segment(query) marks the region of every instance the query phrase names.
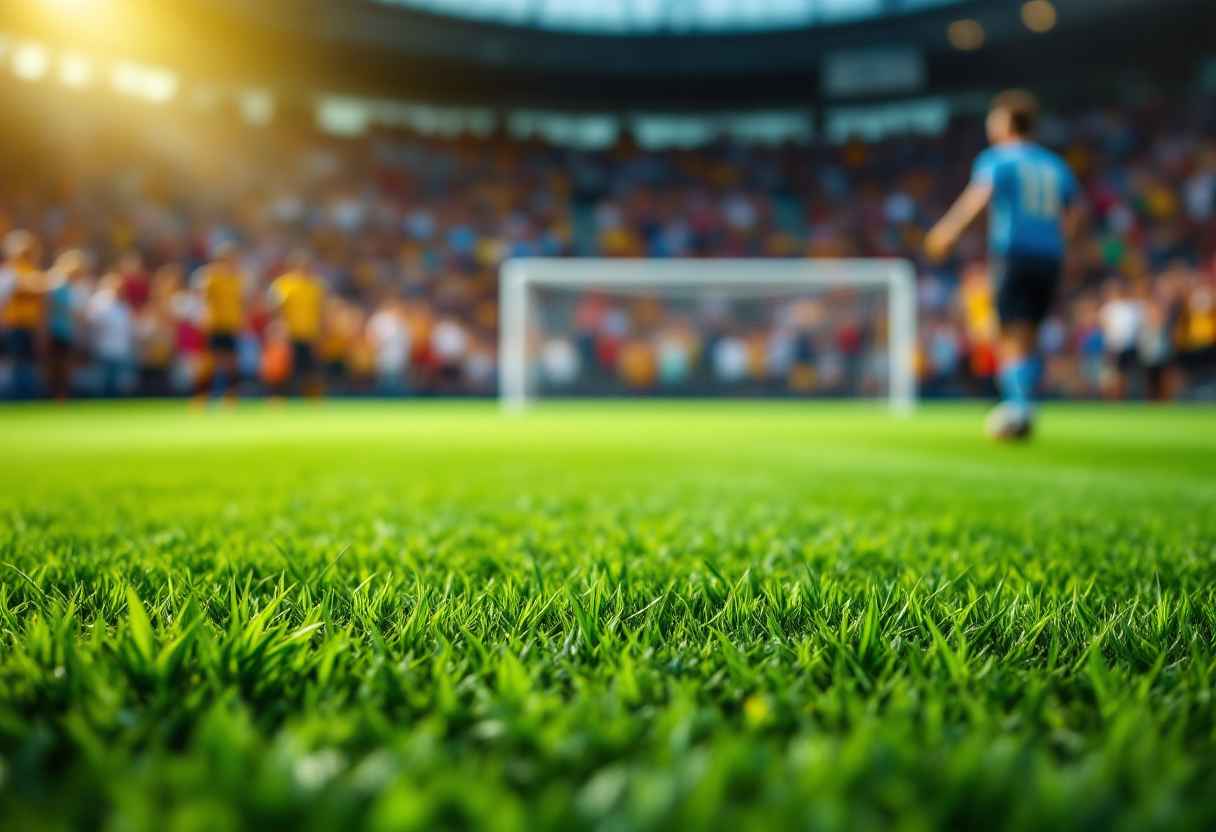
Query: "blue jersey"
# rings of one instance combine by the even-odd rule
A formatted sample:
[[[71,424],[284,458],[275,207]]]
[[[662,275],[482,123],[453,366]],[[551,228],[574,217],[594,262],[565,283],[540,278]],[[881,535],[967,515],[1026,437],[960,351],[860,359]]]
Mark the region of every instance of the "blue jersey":
[[[1062,258],[1065,246],[1062,222],[1064,210],[1075,200],[1078,190],[1076,178],[1065,162],[1054,153],[1034,143],[1017,142],[995,146],[981,153],[974,165],[972,184],[992,187],[990,214],[990,248],[997,256],[1020,255]]]

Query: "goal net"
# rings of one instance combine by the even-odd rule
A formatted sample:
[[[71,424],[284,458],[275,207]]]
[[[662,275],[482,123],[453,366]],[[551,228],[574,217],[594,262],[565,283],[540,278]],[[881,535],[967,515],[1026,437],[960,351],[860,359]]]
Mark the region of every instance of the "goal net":
[[[914,367],[916,320],[914,269],[909,262],[896,260],[636,260],[520,259],[504,263],[500,284],[500,394],[504,406],[515,411],[539,400],[558,398],[621,397],[870,398],[888,400],[895,411],[910,410],[916,398]]]

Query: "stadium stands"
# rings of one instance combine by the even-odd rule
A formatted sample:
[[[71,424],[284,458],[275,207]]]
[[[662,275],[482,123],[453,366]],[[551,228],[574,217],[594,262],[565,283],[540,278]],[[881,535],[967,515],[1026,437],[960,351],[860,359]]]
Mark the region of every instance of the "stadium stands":
[[[924,231],[964,183],[983,136],[979,125],[961,120],[941,135],[769,147],[724,142],[702,149],[643,153],[627,137],[605,152],[585,152],[498,137],[446,139],[386,130],[358,140],[337,140],[303,127],[251,134],[254,128],[229,125],[189,139],[167,133],[152,141],[129,142],[102,122],[94,123],[86,152],[66,157],[29,127],[19,141],[7,135],[9,159],[21,155],[23,175],[0,189],[0,228],[30,228],[43,242],[40,268],[52,266],[51,256],[78,247],[89,256],[85,275],[74,285],[73,392],[184,393],[196,389],[206,371],[204,341],[187,277],[207,262],[210,249],[226,238],[242,243],[249,315],[238,346],[245,386],[257,390],[275,328],[263,291],[292,247],[315,250],[329,293],[321,354],[334,392],[372,393],[376,350],[366,320],[386,302],[400,318],[410,352],[407,387],[414,392],[493,392],[497,266],[508,256],[703,257],[910,257],[922,264],[920,377],[927,396],[984,395],[992,372],[990,307],[982,278],[982,235],[974,233],[960,259],[936,269],[925,264],[919,250]],[[1212,374],[1216,308],[1212,301],[1216,246],[1216,150],[1211,101],[1198,99],[1113,110],[1096,110],[1050,121],[1047,140],[1062,149],[1083,180],[1095,211],[1089,242],[1072,260],[1065,291],[1043,337],[1050,360],[1045,388],[1049,396],[1201,396]],[[121,383],[106,386],[102,370],[96,279],[118,273],[119,301],[130,306],[129,331],[120,340]],[[49,391],[46,378],[22,386],[11,368],[3,378],[5,396]],[[9,331],[16,306],[11,271],[2,288]],[[37,349],[46,356],[50,343],[44,314]],[[9,334],[7,364],[20,359]],[[435,337],[447,338],[439,358]]]

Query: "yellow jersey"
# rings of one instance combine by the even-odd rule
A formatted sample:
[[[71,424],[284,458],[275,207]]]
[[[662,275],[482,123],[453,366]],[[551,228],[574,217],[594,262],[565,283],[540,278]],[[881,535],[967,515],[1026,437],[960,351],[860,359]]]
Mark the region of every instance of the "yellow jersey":
[[[1206,348],[1216,343],[1216,309],[1206,310],[1201,308],[1189,310],[1182,320],[1181,325],[1182,332],[1180,340],[1184,349],[1195,350]]]
[[[204,326],[209,333],[214,334],[234,335],[238,334],[243,324],[243,296],[244,284],[241,274],[219,264],[214,264],[204,268],[198,275],[198,287],[206,307]]]
[[[12,292],[3,311],[3,322],[9,329],[36,329],[43,323],[44,311],[42,273],[25,263],[13,262],[3,268],[12,272]]]
[[[271,286],[271,296],[280,305],[279,312],[287,327],[291,340],[298,342],[313,342],[319,337],[321,330],[322,309],[325,292],[320,280],[316,277],[301,273],[289,272],[276,279]]]

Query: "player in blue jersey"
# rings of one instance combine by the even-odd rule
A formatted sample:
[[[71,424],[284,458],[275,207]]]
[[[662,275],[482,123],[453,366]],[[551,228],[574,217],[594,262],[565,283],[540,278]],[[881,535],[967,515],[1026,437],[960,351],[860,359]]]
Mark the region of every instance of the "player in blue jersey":
[[[1063,159],[1034,142],[1039,113],[1037,99],[1022,90],[1000,94],[992,103],[986,127],[992,146],[976,159],[970,185],[949,212],[926,237],[926,252],[933,260],[945,260],[966,228],[989,207],[990,267],[1000,325],[998,349],[1001,402],[988,419],[988,433],[995,439],[1028,439],[1033,428],[1032,398],[1041,368],[1036,352],[1038,330],[1051,306],[1060,277],[1067,240],[1080,232],[1083,210],[1077,180]]]

